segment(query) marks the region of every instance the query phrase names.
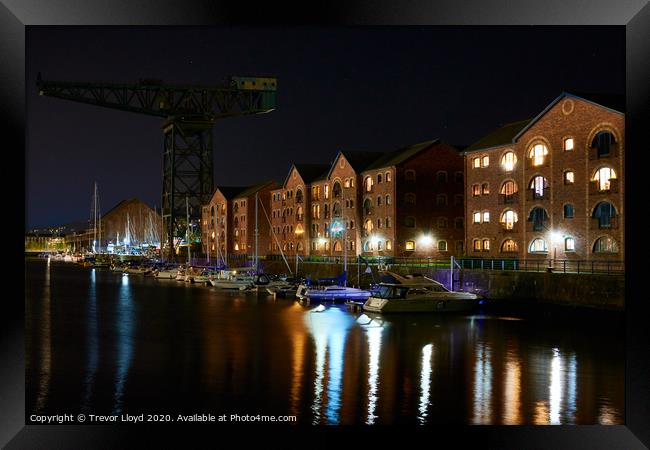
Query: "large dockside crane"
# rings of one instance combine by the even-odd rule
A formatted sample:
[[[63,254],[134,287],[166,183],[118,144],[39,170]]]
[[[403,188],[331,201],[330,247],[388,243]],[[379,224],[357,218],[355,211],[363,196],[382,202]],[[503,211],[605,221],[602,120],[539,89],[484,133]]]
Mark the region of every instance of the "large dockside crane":
[[[115,109],[156,116],[164,118],[162,125],[164,141],[163,150],[162,215],[165,234],[161,243],[167,240],[170,260],[174,258],[174,235],[184,235],[187,197],[190,207],[190,221],[195,223],[200,216],[202,204],[207,204],[213,192],[213,149],[212,128],[218,120],[229,117],[270,112],[276,107],[277,78],[268,77],[231,77],[222,83],[211,86],[187,85],[167,85],[158,80],[142,80],[135,84],[48,81],[42,80],[39,72],[36,83],[39,95],[55,97]]]

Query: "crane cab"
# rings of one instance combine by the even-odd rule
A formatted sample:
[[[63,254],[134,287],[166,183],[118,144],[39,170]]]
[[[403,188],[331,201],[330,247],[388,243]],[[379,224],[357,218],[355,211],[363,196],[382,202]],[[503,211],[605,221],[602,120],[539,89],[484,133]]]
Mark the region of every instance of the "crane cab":
[[[247,90],[274,91],[276,91],[277,87],[277,78],[269,77],[246,77],[233,76],[231,79],[231,84],[238,89]]]

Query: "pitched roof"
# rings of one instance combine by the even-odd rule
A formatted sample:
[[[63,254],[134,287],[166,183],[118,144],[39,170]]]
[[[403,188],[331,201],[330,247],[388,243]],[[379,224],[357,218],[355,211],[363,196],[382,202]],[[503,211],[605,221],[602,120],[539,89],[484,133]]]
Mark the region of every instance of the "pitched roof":
[[[495,147],[512,143],[515,136],[531,122],[531,119],[513,122],[507,124],[485,136],[478,141],[466,148],[464,151],[466,153],[493,147]]]
[[[135,202],[140,203],[149,208],[152,209],[147,205],[139,199],[134,197],[135,198],[126,199],[119,202],[113,207],[105,213],[101,214],[102,218],[104,218],[108,216],[115,211],[124,206],[130,203],[131,203]]]
[[[271,179],[266,181],[262,182],[247,187],[232,198],[237,198],[246,197],[251,195],[270,185],[272,187],[277,183]]]
[[[305,183],[308,184],[312,183],[314,181],[326,176],[330,168],[330,164],[296,164],[294,163],[288,173],[283,185],[286,185],[293,170],[295,168],[298,172]]]
[[[377,160],[383,156],[385,152],[355,151],[344,150],[339,152],[331,165],[325,178],[329,178],[336,165],[336,163],[342,154],[356,173],[360,173]]]
[[[382,157],[376,160],[365,169],[366,170],[376,169],[398,165],[420,152],[440,142],[439,139],[435,139],[401,148],[394,151],[385,152]]]
[[[248,188],[245,186],[218,186],[214,191],[219,190],[225,198],[227,200],[229,200],[237,196],[241,192]]]

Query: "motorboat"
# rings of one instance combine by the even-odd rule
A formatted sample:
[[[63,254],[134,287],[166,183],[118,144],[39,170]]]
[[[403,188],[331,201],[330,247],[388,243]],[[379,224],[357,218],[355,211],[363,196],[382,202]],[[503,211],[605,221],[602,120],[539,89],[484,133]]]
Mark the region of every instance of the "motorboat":
[[[244,290],[253,286],[255,280],[255,276],[251,274],[254,270],[253,268],[239,268],[237,269],[233,269],[221,270],[218,277],[209,280],[212,286],[222,289],[231,289]]]
[[[371,295],[370,291],[364,290],[357,288],[345,286],[345,281],[348,279],[345,271],[339,277],[335,278],[322,278],[318,280],[318,286],[312,286],[308,283],[302,284],[297,288],[296,296],[302,300],[319,301],[333,301],[337,300],[358,301],[366,301]]]
[[[478,297],[475,293],[448,290],[444,285],[432,279],[419,275],[408,275],[404,276],[391,272],[385,272],[380,283],[374,287],[372,294],[363,305],[363,311],[387,313],[392,312],[462,312],[472,310],[478,303]]]
[[[288,281],[273,277],[267,274],[258,274],[253,277],[253,282],[249,289],[255,290],[259,292],[266,292],[271,293],[282,288],[294,288],[294,292],[296,288]]]
[[[165,267],[167,268],[162,268],[159,270],[155,272],[154,276],[159,279],[175,279],[178,273],[177,269],[173,267]]]

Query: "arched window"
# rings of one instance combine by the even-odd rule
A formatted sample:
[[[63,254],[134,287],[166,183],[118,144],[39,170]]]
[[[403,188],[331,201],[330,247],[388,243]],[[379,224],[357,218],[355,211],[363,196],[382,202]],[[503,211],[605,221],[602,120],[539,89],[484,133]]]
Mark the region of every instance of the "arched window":
[[[592,181],[596,182],[598,186],[599,191],[607,191],[611,189],[611,185],[610,180],[617,178],[615,171],[611,168],[607,167],[602,167],[596,171],[592,179]]]
[[[512,210],[507,210],[502,213],[500,220],[502,224],[504,229],[509,230],[514,229],[514,224],[518,222],[518,216],[516,212]]]
[[[342,246],[341,242],[337,240],[334,244],[333,249],[336,252],[341,252],[342,250]]]
[[[544,198],[546,192],[548,188],[548,180],[542,176],[539,175],[532,178],[530,182],[529,187],[533,194],[533,198],[538,199]]]
[[[296,218],[298,221],[302,221],[303,219],[303,210],[302,206],[298,206],[296,210]]]
[[[529,151],[529,157],[532,161],[533,166],[539,166],[544,164],[545,157],[548,153],[547,147],[543,144],[534,144]]]
[[[363,206],[364,214],[367,215],[371,214],[372,210],[372,202],[370,198],[366,198],[364,201]]]
[[[391,203],[391,197],[388,193],[385,197],[385,203],[386,205],[390,205]]]
[[[383,174],[379,173],[377,175],[377,183],[382,183],[382,175]]]
[[[373,251],[371,242],[372,241],[368,240],[364,242],[364,252],[369,252]]]
[[[304,230],[301,224],[297,224],[295,230],[295,234],[300,235],[304,233]]]
[[[542,231],[545,227],[545,225],[549,218],[548,214],[544,208],[536,207],[531,210],[528,220],[533,222],[533,231]]]
[[[383,222],[384,221],[380,218],[377,218],[377,229],[382,228]]]
[[[372,191],[373,181],[372,177],[368,176],[364,179],[364,188],[366,192],[370,192]]]
[[[333,197],[336,198],[340,198],[342,193],[342,187],[340,182],[339,181],[335,181],[332,188]]]
[[[386,172],[385,175],[385,180],[386,182],[390,182],[391,180],[391,174],[390,172]],[[388,246],[387,247],[388,249]]]
[[[391,240],[387,240],[385,244],[386,251],[387,250],[392,250],[392,244]]]
[[[342,210],[340,202],[335,202],[332,209],[333,217],[339,217],[341,216],[341,212]]]
[[[413,170],[406,170],[405,173],[405,180],[409,182],[414,182],[416,179],[416,172]]]
[[[448,224],[448,219],[445,217],[439,217],[438,220],[438,228],[447,228]]]
[[[405,243],[405,250],[410,251],[414,251],[416,248],[415,241],[411,240],[407,240]]]
[[[616,143],[613,134],[607,131],[598,132],[592,141],[591,147],[597,149],[597,158],[605,157],[610,155],[610,147]]]
[[[575,250],[575,242],[574,238],[570,237],[566,237],[564,240],[565,246],[565,251],[570,252],[576,251]]]
[[[506,239],[503,243],[501,247],[501,252],[516,252],[519,250],[515,241],[511,239]]]
[[[409,205],[415,205],[416,201],[416,197],[414,193],[406,193],[405,196],[405,203]]]
[[[382,196],[377,196],[377,206],[381,206],[382,204]]]
[[[436,197],[436,205],[439,206],[447,206],[447,195],[445,194],[438,194]]]
[[[364,228],[369,235],[372,232],[373,228],[373,222],[371,219],[367,219],[364,224]]]
[[[416,224],[415,218],[411,216],[407,216],[406,218],[405,216],[405,226],[408,228],[415,228]]]
[[[481,194],[483,195],[487,195],[490,193],[489,184],[490,183],[483,183],[481,186]]]
[[[438,241],[438,251],[441,252],[446,252],[447,250],[447,243],[445,240],[442,240]]]
[[[296,203],[302,203],[303,201],[303,193],[301,189],[298,189],[296,192],[295,199]]]
[[[541,238],[535,238],[531,243],[529,247],[529,252],[532,253],[548,253],[548,248],[545,240]]]
[[[594,244],[593,249],[593,253],[618,253],[619,251],[617,243],[610,237],[606,236],[598,238]]]
[[[385,220],[385,228],[390,228],[391,226],[391,221],[390,217],[386,217]]]
[[[500,189],[500,193],[503,197],[504,203],[512,203],[514,200],[514,195],[518,192],[518,188],[516,182],[512,180],[506,180],[502,185]]]
[[[441,184],[447,183],[447,172],[445,171],[438,171],[437,174],[437,181],[440,185]]]
[[[516,155],[512,151],[508,151],[502,156],[501,161],[501,165],[504,170],[508,172],[513,171],[515,165],[517,161]]]
[[[350,179],[348,178],[346,178],[344,182],[344,187],[346,188],[350,188]]]
[[[480,251],[481,249],[481,240],[479,239],[474,239],[473,242],[473,250],[476,251]]]
[[[612,221],[616,216],[616,210],[613,204],[605,201],[597,204],[593,211],[592,217],[598,220],[598,224],[600,229],[612,228]]]

